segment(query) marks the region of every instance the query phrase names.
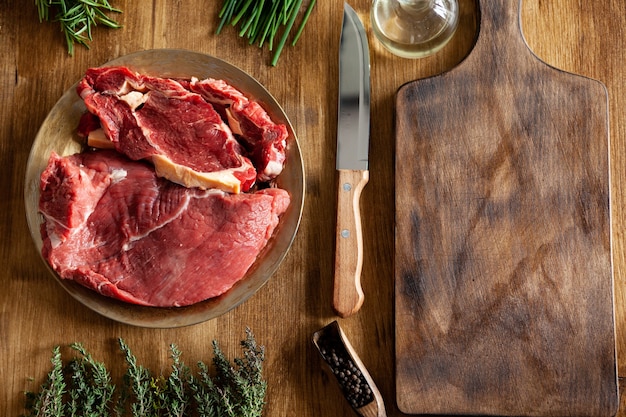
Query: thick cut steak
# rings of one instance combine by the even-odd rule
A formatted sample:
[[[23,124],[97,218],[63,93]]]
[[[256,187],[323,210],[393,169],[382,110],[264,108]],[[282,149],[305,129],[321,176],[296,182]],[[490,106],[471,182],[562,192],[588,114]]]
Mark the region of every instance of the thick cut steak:
[[[97,147],[113,147],[134,160],[147,159],[154,163],[157,174],[187,187],[216,188],[235,193],[248,190],[256,181],[265,182],[272,180],[282,171],[285,159],[285,150],[288,133],[285,125],[274,123],[262,107],[222,80],[175,79],[154,77],[136,73],[125,67],[90,68],[77,89],[89,112],[82,118],[78,133],[89,137],[90,145]],[[101,125],[103,134],[97,134]]]
[[[134,73],[123,67],[90,69],[77,88],[90,114],[97,117],[106,137],[118,151],[135,160],[147,159],[153,163],[158,175],[187,187],[216,188],[235,193],[248,190],[256,181],[256,170],[229,128],[214,108],[199,95],[188,90],[175,80],[144,76]],[[93,127],[93,123],[83,122],[80,127]],[[86,120],[92,119],[91,115],[85,115]]]
[[[43,256],[61,278],[73,280],[104,295],[135,304],[164,307],[188,305],[223,294],[244,276],[272,235],[281,215],[288,207],[291,198],[285,190],[271,188],[253,193],[228,194],[219,190],[205,190],[184,187],[156,176],[154,169],[144,161],[132,161],[114,150],[95,150],[64,157],[53,153],[41,177],[40,209],[45,220],[42,226]]]

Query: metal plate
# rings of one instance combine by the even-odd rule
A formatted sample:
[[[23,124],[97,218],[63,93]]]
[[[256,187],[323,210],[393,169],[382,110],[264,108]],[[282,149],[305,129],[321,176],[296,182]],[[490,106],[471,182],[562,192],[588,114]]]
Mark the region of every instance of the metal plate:
[[[111,319],[128,324],[145,327],[162,328],[180,327],[199,323],[222,315],[245,301],[264,285],[277,269],[290,248],[299,226],[304,200],[304,168],[299,145],[292,126],[282,108],[265,88],[249,75],[231,64],[211,56],[184,50],[161,49],[143,51],[121,57],[109,62],[103,66],[123,65],[141,73],[164,77],[205,78],[210,77],[224,80],[261,105],[275,122],[285,124],[289,133],[286,164],[283,172],[276,180],[277,185],[289,192],[291,199],[290,207],[282,216],[279,224],[272,237],[244,278],[225,294],[187,307],[167,308],[137,306],[108,298],[71,281],[61,279],[48,267],[52,274],[63,288],[76,299],[98,313]],[[25,203],[27,220],[34,243],[41,254],[42,244],[40,225],[43,221],[38,209],[40,176],[52,151],[64,156],[81,151],[82,146],[75,133],[80,117],[87,110],[73,85],[59,100],[45,119],[34,141],[28,161],[25,182]]]

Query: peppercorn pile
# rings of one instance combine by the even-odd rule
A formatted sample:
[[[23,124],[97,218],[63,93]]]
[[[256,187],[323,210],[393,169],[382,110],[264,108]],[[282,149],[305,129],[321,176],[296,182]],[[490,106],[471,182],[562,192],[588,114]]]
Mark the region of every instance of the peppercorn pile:
[[[373,392],[361,372],[352,360],[345,347],[331,338],[321,338],[318,342],[320,352],[323,358],[330,367],[338,382],[346,398],[350,403],[353,408],[358,409],[368,404],[374,400]]]

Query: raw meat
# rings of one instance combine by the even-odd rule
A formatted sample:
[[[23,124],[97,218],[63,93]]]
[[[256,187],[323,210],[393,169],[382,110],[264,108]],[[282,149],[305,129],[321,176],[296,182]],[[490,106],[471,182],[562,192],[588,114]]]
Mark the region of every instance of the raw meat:
[[[275,124],[265,110],[256,101],[251,101],[239,91],[222,80],[208,79],[202,80],[192,79],[189,88],[200,94],[209,102],[216,106],[222,115],[226,117],[233,132],[239,136],[244,146],[250,153],[252,161],[258,171],[257,179],[262,182],[271,180],[281,173],[284,166],[286,141],[288,133],[285,125]]]
[[[234,193],[249,190],[256,180],[257,172],[230,129],[210,103],[197,94],[186,89],[176,80],[140,75],[122,67],[89,69],[77,89],[90,114],[85,115],[79,126],[79,133],[88,134],[93,130],[93,115],[97,116],[105,135],[117,150],[134,160],[146,159],[152,162],[158,175],[188,187],[197,187],[202,189],[217,188]]]
[[[170,79],[138,74],[124,67],[109,67],[89,69],[77,89],[90,112],[81,121],[78,132],[93,139],[89,144],[99,147],[109,147],[103,137],[110,139],[115,148],[134,159],[151,159],[155,165],[158,174],[188,187],[218,188],[231,192],[247,191],[255,181],[269,182],[283,171],[288,133],[286,125],[274,123],[259,103],[249,99],[241,92],[222,80],[209,79]],[[93,136],[92,132],[97,131],[98,124],[102,125],[105,135]],[[212,159],[204,159],[207,150]],[[94,121],[93,114],[99,119]]]
[[[41,178],[40,210],[45,220],[41,228],[43,240],[42,255],[61,278],[73,280],[104,295],[135,304],[164,307],[188,305],[223,294],[244,276],[272,235],[281,215],[288,208],[290,197],[286,191],[274,187],[253,193],[230,194],[217,190],[203,190],[183,187],[158,177],[149,164],[130,160],[113,150],[95,150],[64,157],[53,153]]]

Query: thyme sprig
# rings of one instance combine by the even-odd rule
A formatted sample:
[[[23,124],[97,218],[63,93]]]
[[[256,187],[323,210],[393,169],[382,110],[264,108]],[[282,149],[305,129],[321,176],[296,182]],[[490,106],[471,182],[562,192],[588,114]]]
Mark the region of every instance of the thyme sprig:
[[[53,355],[51,359],[52,364],[52,368],[48,375],[46,380],[37,394],[29,392],[26,393],[26,408],[29,412],[28,416],[51,417],[64,416],[64,408],[63,398],[66,392],[66,387],[60,350],[60,346],[53,349]]]
[[[216,341],[213,341],[214,358],[213,362],[216,372],[215,378],[211,378],[208,372],[208,367],[202,362],[198,363],[200,378],[193,381],[192,386],[194,397],[200,410],[208,416],[240,417],[244,416],[251,417],[261,417],[263,408],[266,389],[266,383],[262,377],[262,363],[264,359],[264,350],[263,346],[257,346],[252,334],[248,331],[246,339],[241,342],[244,358],[234,358],[235,367],[229,362]]]
[[[111,378],[108,371],[103,363],[95,361],[80,343],[73,343],[70,347],[81,354],[81,357],[73,359],[68,365],[68,371],[71,376],[69,386],[68,392],[70,399],[67,405],[70,416],[100,416],[105,415],[111,403],[113,394],[115,388],[111,381]]]
[[[105,365],[94,360],[81,344],[75,343],[69,346],[80,355],[71,359],[64,367],[59,346],[53,348],[52,368],[38,392],[26,392],[25,417],[50,417],[73,416],[106,417],[181,417],[186,416],[209,417],[261,417],[265,402],[266,384],[262,376],[262,363],[264,359],[264,346],[258,346],[250,329],[246,329],[246,338],[241,343],[243,357],[234,359],[232,364],[214,340],[212,345],[214,354],[212,368],[202,361],[197,361],[198,370],[195,374],[182,360],[182,353],[175,344],[169,346],[172,363],[169,375],[156,375],[138,363],[137,359],[123,340],[118,339],[120,349],[124,357],[126,368],[122,383],[119,388],[115,386]]]
[[[69,55],[73,57],[74,51],[74,45],[79,44],[89,48],[89,44],[92,40],[92,29],[99,24],[103,25],[110,28],[119,28],[122,26],[113,18],[106,13],[121,13],[121,10],[113,7],[107,0],[35,0],[40,22],[46,21],[50,21],[51,11],[53,14],[53,21],[59,22],[61,30],[65,38]]]
[[[217,31],[218,35],[226,25],[239,26],[238,36],[248,38],[250,44],[256,44],[261,48],[267,43],[270,51],[274,51],[271,62],[271,66],[276,66],[282,51],[303,5],[303,0],[224,0],[223,6],[218,16],[220,21]],[[291,44],[295,46],[302,33],[305,26],[316,3],[316,0],[310,0],[301,20],[300,24]]]

